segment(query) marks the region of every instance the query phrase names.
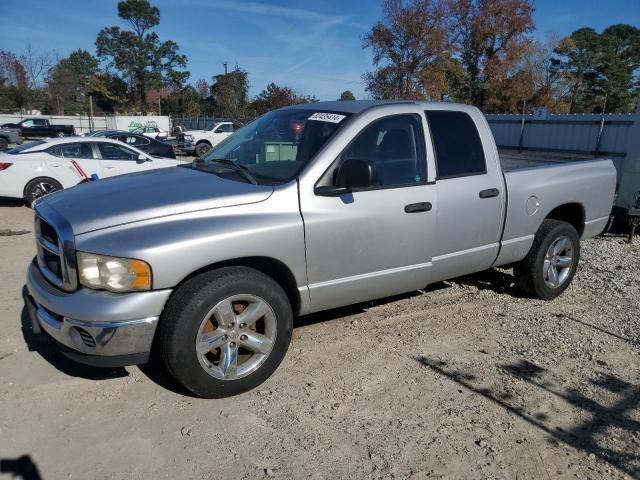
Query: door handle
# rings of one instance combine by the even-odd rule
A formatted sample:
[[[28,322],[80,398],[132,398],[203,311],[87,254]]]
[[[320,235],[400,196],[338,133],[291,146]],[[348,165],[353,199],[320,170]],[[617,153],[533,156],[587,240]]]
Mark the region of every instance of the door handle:
[[[417,203],[406,205],[404,208],[405,213],[411,213],[426,212],[431,210],[433,205],[429,202],[419,202],[421,203]]]
[[[104,165],[104,168],[109,169],[111,169],[116,168],[112,165]]]
[[[482,199],[495,197],[499,196],[500,192],[499,189],[495,188],[490,188],[492,189],[486,189],[479,192],[479,197]]]
[[[53,167],[58,167],[61,165],[58,163],[51,163],[50,166]]]

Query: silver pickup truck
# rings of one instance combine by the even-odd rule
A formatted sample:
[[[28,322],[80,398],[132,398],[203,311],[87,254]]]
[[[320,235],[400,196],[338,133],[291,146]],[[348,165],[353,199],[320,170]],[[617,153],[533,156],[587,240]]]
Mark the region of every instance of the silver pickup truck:
[[[539,167],[503,168],[488,124],[477,108],[447,103],[355,101],[298,105],[270,112],[235,133],[192,164],[87,183],[40,199],[35,205],[37,255],[28,270],[28,307],[36,330],[42,330],[72,358],[92,365],[115,366],[147,362],[152,348],[158,350],[171,374],[189,390],[202,397],[224,397],[251,389],[269,377],[283,360],[291,339],[294,316],[424,288],[428,284],[499,266],[513,266],[517,283],[531,296],[551,301],[569,286],[579,262],[580,240],[600,234],[609,219],[617,176],[610,160],[595,160]]]

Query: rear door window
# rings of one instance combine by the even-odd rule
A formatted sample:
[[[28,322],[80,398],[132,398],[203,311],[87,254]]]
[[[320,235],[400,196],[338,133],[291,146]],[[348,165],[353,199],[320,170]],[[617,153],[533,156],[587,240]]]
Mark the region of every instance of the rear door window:
[[[93,159],[93,152],[90,144],[85,142],[86,143],[76,143],[66,144],[60,145],[62,155],[66,158],[89,159]]]
[[[463,112],[439,110],[430,110],[425,112],[429,124],[435,152],[437,169],[437,178],[441,179],[486,173],[486,163],[482,143],[478,131],[471,117]]]

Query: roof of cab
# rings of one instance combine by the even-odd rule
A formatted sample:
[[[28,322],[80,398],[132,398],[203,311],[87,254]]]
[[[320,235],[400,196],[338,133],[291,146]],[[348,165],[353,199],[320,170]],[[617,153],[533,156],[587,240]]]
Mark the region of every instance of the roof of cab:
[[[405,104],[416,105],[420,105],[426,108],[433,108],[437,106],[447,106],[446,109],[454,108],[464,110],[474,108],[467,105],[459,104],[448,102],[434,102],[415,100],[356,100],[354,101],[326,101],[311,103],[298,104],[282,108],[283,110],[296,109],[326,111],[330,111],[357,114],[374,107],[388,105],[400,105]]]

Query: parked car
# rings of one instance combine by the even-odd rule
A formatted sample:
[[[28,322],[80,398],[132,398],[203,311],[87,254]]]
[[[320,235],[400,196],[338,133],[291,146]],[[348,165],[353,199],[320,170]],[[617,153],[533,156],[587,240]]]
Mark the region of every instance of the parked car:
[[[18,123],[10,123],[2,125],[2,128],[18,128],[22,137],[27,138],[52,137],[62,137],[75,135],[75,129],[73,125],[59,125],[51,124],[48,119],[36,118],[28,118],[30,119],[25,119]]]
[[[21,137],[19,129],[11,128],[0,128],[0,150],[6,150],[10,144],[15,144],[19,145],[23,143],[22,137]]]
[[[180,162],[173,159],[152,157],[138,149],[112,139],[75,137],[71,138],[42,140],[28,143],[4,152],[0,152],[0,196],[19,198],[24,198],[30,204],[42,196],[76,185],[94,174],[100,178],[178,165]]]
[[[231,122],[218,122],[213,124],[209,128],[202,130],[187,130],[181,133],[176,136],[177,143],[177,147],[186,153],[200,157],[204,156],[212,147],[216,145],[229,136],[234,132],[234,124]]]
[[[112,134],[119,133],[127,133],[126,131],[120,130],[95,130],[93,131],[92,131],[80,134],[80,136],[89,137],[106,137]]]
[[[153,156],[169,158],[176,158],[173,148],[171,145],[143,135],[123,132],[107,134],[105,138],[110,138],[118,140],[132,146]]]
[[[168,138],[168,132],[158,127],[152,127],[148,126],[146,127],[141,127],[131,131],[133,133],[143,135],[157,140],[166,141]]]
[[[515,281],[526,294],[546,301],[557,297],[570,285],[580,259],[580,240],[599,235],[609,220],[617,175],[611,160],[594,160],[532,168],[503,169],[491,131],[478,108],[450,103],[357,101],[304,104],[269,112],[188,166],[125,176],[48,196],[35,203],[38,254],[28,271],[28,306],[34,329],[52,337],[72,359],[95,365],[114,366],[147,362],[153,344],[173,376],[196,396],[223,397],[249,390],[267,379],[278,367],[290,344],[294,316],[421,289],[428,284],[495,267],[514,266]]]

